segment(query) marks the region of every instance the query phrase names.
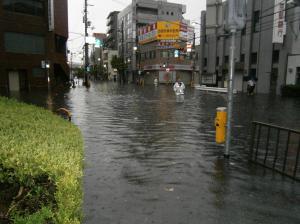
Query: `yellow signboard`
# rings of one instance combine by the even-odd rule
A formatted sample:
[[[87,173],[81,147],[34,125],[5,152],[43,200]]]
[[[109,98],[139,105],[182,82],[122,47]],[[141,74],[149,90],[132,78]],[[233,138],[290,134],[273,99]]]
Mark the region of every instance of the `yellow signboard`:
[[[178,21],[173,21],[175,22],[169,21],[158,21],[157,24],[157,40],[170,40],[174,39],[175,40],[179,39],[180,29],[180,22]]]

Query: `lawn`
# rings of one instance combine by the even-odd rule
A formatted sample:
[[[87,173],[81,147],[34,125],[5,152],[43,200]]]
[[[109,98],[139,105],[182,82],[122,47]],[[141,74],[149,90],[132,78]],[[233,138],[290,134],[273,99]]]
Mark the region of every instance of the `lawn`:
[[[25,223],[80,223],[82,215],[81,204],[82,206],[82,190],[83,150],[83,142],[80,130],[75,125],[48,111],[42,108],[22,103],[6,98],[0,97],[0,222]]]

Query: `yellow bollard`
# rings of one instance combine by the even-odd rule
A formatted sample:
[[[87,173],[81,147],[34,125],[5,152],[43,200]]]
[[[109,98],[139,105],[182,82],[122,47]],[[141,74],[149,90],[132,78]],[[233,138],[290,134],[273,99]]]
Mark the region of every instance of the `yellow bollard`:
[[[226,130],[227,114],[227,108],[225,107],[220,107],[216,109],[217,111],[217,115],[215,119],[216,135],[216,142],[217,144],[221,144],[225,143],[226,134]]]

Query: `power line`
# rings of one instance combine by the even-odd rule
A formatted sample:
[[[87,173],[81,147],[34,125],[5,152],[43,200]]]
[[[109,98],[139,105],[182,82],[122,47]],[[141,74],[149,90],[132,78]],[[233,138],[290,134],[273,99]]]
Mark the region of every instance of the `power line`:
[[[123,6],[127,6],[128,4],[124,2],[117,0],[111,0]]]

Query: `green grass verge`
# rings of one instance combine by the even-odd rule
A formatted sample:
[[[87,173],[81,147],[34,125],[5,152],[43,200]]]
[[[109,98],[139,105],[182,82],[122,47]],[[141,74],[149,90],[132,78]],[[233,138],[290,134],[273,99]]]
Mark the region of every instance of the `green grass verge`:
[[[0,209],[6,207],[6,212],[10,213],[9,219],[16,223],[57,223],[61,224],[76,223],[80,223],[82,215],[82,189],[83,149],[83,142],[81,134],[78,128],[71,123],[42,108],[21,103],[6,98],[0,97],[0,187],[5,188],[9,187],[11,190],[2,197],[2,201],[7,202],[6,206],[0,204]]]

